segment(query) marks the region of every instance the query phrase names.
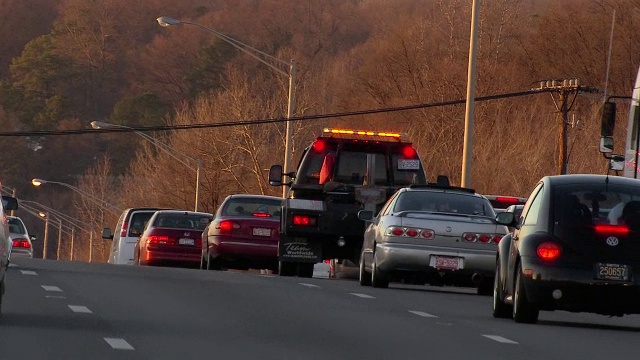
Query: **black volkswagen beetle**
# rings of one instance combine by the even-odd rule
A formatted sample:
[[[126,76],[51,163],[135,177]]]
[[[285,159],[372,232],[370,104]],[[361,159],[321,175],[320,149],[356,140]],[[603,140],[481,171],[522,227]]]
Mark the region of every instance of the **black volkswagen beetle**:
[[[640,180],[614,176],[575,174],[543,177],[533,190],[519,218],[509,211],[496,215],[497,222],[509,226],[515,226],[515,230],[499,243],[494,289],[493,316],[500,318],[513,318],[516,322],[536,323],[540,311],[564,310],[574,312],[588,312],[613,316],[640,313]]]

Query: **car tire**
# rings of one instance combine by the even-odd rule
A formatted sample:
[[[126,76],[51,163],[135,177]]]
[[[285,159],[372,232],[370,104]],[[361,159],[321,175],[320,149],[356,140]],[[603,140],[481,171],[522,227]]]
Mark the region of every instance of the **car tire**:
[[[493,283],[493,317],[498,318],[511,318],[513,315],[513,306],[508,304],[504,303],[503,299],[503,295],[500,289],[502,288],[500,281],[500,267],[499,260],[496,266],[496,271]]]
[[[298,263],[297,266],[297,273],[298,277],[307,278],[311,278],[313,277],[314,267],[315,263]]]
[[[527,298],[525,290],[521,265],[519,263],[516,275],[516,281],[514,294],[513,319],[518,323],[534,323],[538,320],[539,311]]]
[[[222,268],[219,259],[215,259],[210,256],[210,254],[208,254],[208,259],[206,262],[206,269],[209,270],[221,270]]]
[[[386,274],[377,267],[376,263],[375,254],[374,257],[372,264],[371,281],[372,286],[376,288],[388,288],[389,284],[389,282],[388,275]]]
[[[279,261],[278,264],[278,275],[281,276],[288,276],[286,277],[294,276],[296,271],[296,264],[291,262]]]
[[[362,253],[360,258],[359,265],[359,282],[361,286],[371,286],[372,282],[372,275],[366,272],[364,261],[364,253]]]

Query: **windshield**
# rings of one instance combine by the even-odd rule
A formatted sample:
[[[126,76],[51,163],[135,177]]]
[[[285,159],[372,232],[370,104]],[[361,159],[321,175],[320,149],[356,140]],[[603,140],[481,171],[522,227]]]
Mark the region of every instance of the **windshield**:
[[[222,208],[222,215],[229,216],[251,217],[258,216],[261,214],[269,215],[268,217],[279,219],[281,214],[281,205],[282,201],[278,199],[252,197],[231,198]]]
[[[422,191],[408,191],[399,195],[394,207],[393,211],[420,211],[450,213],[472,215],[477,215],[495,217],[495,213],[492,206],[486,199],[468,194],[448,192]]]
[[[159,213],[152,224],[155,227],[199,230],[203,230],[211,220],[210,216],[191,214],[163,213]]]
[[[9,229],[10,233],[23,234],[27,233],[26,232],[24,225],[21,220],[14,218],[10,218],[8,219]]]

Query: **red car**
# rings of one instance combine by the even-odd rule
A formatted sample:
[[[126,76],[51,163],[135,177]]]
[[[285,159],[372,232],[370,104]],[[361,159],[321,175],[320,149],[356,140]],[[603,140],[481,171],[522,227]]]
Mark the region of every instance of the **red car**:
[[[246,195],[229,195],[220,206],[213,221],[209,224],[202,234],[202,251],[200,268],[213,269],[218,270],[224,267],[228,267],[240,269],[269,269],[277,271],[278,265],[278,246],[280,230],[280,219],[282,198],[264,195]]]
[[[153,213],[136,245],[134,256],[134,263],[138,265],[178,265],[195,266],[199,265],[202,250],[200,241],[202,232],[212,219],[214,215],[206,213],[176,210],[163,210]]]

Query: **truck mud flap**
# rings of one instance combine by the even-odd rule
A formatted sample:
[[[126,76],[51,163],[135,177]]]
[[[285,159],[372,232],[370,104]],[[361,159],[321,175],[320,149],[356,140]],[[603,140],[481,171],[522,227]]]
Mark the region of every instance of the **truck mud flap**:
[[[309,262],[316,263],[322,261],[322,247],[320,242],[307,239],[307,238],[281,236],[279,243],[278,253],[280,261],[297,262]]]

